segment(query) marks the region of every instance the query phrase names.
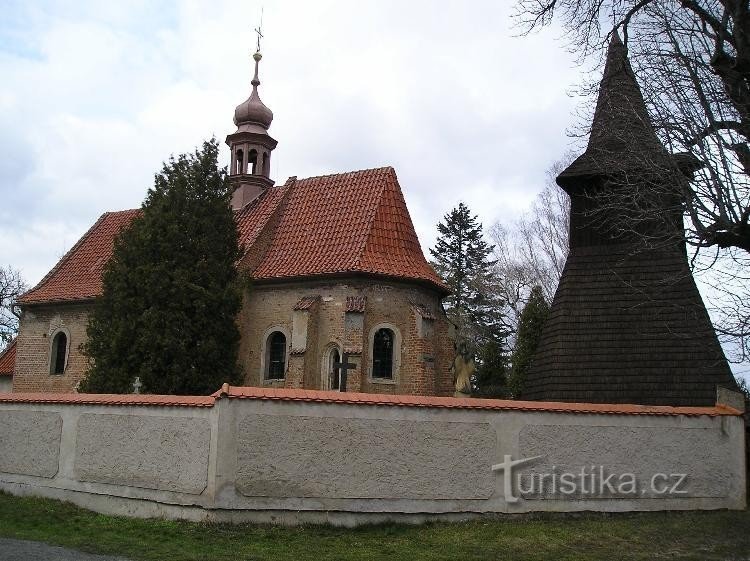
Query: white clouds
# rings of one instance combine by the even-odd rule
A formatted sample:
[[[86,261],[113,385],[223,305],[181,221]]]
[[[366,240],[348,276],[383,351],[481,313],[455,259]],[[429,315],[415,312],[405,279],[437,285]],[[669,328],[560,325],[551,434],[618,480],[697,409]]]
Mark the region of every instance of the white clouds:
[[[548,165],[562,156],[571,143],[564,133],[574,122],[573,110],[577,102],[566,95],[570,87],[580,81],[580,70],[553,30],[521,38],[509,17],[510,2],[289,1],[265,3],[261,96],[276,116],[270,133],[279,141],[271,171],[280,184],[290,175],[306,176],[387,165],[395,167],[425,252],[434,241],[434,225],[461,199],[488,225],[499,219],[509,222],[522,212],[542,187]],[[232,131],[233,108],[247,97],[260,1],[223,0],[212,2],[11,2],[0,21],[0,263],[20,268],[29,282],[34,284],[104,211],[138,207],[164,159],[191,149],[212,134],[222,140]]]
[[[392,164],[396,168],[424,247],[432,244],[434,225],[458,200],[464,200],[488,224],[499,218],[509,219],[526,206],[542,183],[546,166],[564,151],[572,103],[565,90],[577,80],[578,71],[551,33],[514,38],[507,6],[492,1],[468,7],[459,2],[325,2],[275,2],[265,7],[261,97],[276,113],[271,133],[280,141],[272,162],[275,180]],[[34,7],[18,4],[0,28],[0,70],[6,79],[0,90],[0,147],[6,155],[0,166],[0,195],[6,203],[0,211],[0,260],[21,268],[30,282],[36,282],[60,254],[61,239],[69,245],[104,211],[138,206],[164,158],[191,148],[214,133],[221,141],[232,129],[232,111],[249,94],[250,60],[260,3],[222,2],[147,3],[55,3]]]

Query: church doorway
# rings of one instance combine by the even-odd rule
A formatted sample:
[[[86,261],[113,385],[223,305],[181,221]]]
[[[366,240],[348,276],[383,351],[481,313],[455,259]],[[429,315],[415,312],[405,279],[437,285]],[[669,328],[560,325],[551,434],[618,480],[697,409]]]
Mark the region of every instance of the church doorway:
[[[327,353],[324,360],[323,385],[323,389],[331,391],[340,391],[340,369],[335,366],[338,362],[339,364],[341,359],[340,349],[336,346],[332,346]]]

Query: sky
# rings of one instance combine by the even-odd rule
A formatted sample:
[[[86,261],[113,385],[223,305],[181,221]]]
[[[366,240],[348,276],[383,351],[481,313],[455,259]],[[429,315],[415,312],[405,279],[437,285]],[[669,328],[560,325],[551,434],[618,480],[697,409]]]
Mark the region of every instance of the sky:
[[[280,142],[272,157],[272,178],[281,184],[291,175],[302,177],[390,165],[395,168],[424,250],[434,243],[436,222],[461,200],[488,226],[498,220],[511,221],[525,209],[544,184],[545,169],[571,145],[566,133],[577,101],[566,94],[581,74],[554,29],[523,38],[510,17],[511,2],[263,2],[263,32],[260,95],[275,114],[270,133]],[[233,108],[249,96],[256,28],[261,16],[261,2],[33,2],[1,0],[3,17],[0,21],[0,205],[0,262],[19,268],[30,284],[37,282],[104,211],[139,207],[164,159],[191,149],[213,135],[222,141],[233,129]]]
[[[263,29],[260,96],[275,114],[270,132],[279,143],[272,157],[272,178],[282,185],[288,176],[303,177],[390,165],[395,168],[424,251],[434,243],[436,223],[462,200],[487,227],[498,221],[509,224],[525,211],[545,184],[545,171],[569,150],[581,151],[580,140],[569,137],[582,101],[569,94],[585,75],[554,25],[527,36],[512,21],[513,1],[273,1],[85,1],[59,2],[0,0],[0,264],[18,268],[30,285],[36,284],[103,212],[139,207],[162,162],[171,155],[189,151],[213,135],[222,141],[233,130],[233,108],[249,96],[256,28],[263,12]]]

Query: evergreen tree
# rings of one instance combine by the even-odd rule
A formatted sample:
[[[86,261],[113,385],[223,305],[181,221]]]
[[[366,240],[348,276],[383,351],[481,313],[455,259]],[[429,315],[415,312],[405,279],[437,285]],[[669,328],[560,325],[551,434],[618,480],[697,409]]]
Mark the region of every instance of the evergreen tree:
[[[504,303],[498,296],[496,290],[498,284],[495,269],[496,261],[489,259],[494,247],[484,241],[481,224],[464,203],[460,203],[458,207],[449,212],[438,225],[439,236],[434,247],[430,251],[435,269],[444,280],[452,292],[445,300],[446,315],[457,327],[457,343],[464,343],[478,365],[473,385],[476,392],[483,393],[482,387],[494,387],[493,392],[505,385],[505,340],[508,334],[504,319]]]
[[[235,264],[240,255],[237,230],[230,204],[231,193],[225,171],[218,168],[218,142],[214,138],[193,154],[172,157],[155,178],[155,186],[149,190],[140,215],[116,239],[112,256],[104,270],[102,295],[97,301],[87,327],[88,341],[83,350],[89,358],[89,369],[80,389],[85,392],[132,393],[134,378],[139,377],[146,393],[205,395],[218,389],[223,382],[236,383],[239,379],[237,356],[239,333],[235,320],[241,301],[240,285]]]
[[[543,326],[549,314],[550,308],[544,297],[542,287],[537,285],[532,290],[529,298],[520,316],[515,347],[511,359],[512,366],[508,384],[511,394],[515,397],[521,394],[526,376],[530,366],[533,355],[537,348],[541,338]]]

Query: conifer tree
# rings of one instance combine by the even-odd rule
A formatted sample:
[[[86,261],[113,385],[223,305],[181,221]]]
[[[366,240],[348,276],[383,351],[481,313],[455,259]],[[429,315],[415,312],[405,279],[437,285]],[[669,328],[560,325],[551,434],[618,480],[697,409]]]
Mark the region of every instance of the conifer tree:
[[[231,194],[225,171],[218,168],[218,142],[213,138],[193,154],[170,158],[159,173],[142,206],[141,213],[116,239],[112,256],[103,274],[103,293],[96,303],[87,327],[88,341],[83,349],[89,360],[89,368],[80,391],[107,393],[132,393],[134,378],[139,377],[146,393],[205,395],[218,389],[223,382],[237,383],[238,379],[237,352],[239,333],[235,320],[241,300],[236,262],[239,257],[237,230],[230,204]]]
[[[518,396],[522,391],[527,372],[531,364],[532,358],[539,344],[541,338],[543,325],[549,315],[550,307],[545,300],[542,287],[537,285],[532,290],[529,298],[520,316],[516,342],[511,359],[512,366],[508,384],[512,396]]]
[[[456,325],[458,344],[464,343],[477,363],[477,372],[474,382],[474,389],[481,393],[480,385],[496,388],[505,386],[505,341],[507,334],[504,318],[504,304],[495,292],[498,285],[494,268],[496,262],[490,259],[493,247],[484,240],[481,224],[464,203],[460,203],[437,226],[439,236],[434,247],[430,250],[433,266],[452,291],[445,301],[446,315]]]

